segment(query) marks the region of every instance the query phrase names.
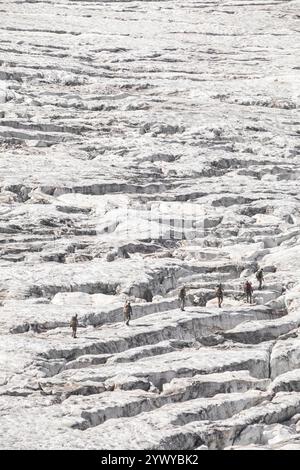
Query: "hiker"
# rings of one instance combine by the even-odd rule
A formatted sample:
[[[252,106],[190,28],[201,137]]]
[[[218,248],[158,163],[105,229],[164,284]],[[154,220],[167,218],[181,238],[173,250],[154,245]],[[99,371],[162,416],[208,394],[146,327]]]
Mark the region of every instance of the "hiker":
[[[186,289],[184,285],[180,290],[179,294],[180,306],[181,310],[184,311],[185,304],[186,298]]]
[[[260,290],[262,289],[262,285],[264,278],[264,276],[263,269],[261,268],[257,271],[256,276],[257,281],[258,279],[259,285],[258,289]]]
[[[223,297],[224,292],[221,282],[216,288],[216,294],[218,301],[218,307],[220,308],[222,307]]]
[[[246,293],[247,299],[247,303],[250,302],[248,303],[252,304],[252,300],[253,288],[251,282],[250,282],[247,280],[244,286],[244,292]]]
[[[70,326],[72,329],[72,336],[73,338],[77,338],[76,334],[77,332],[78,322],[77,313],[76,315],[72,317],[70,324]]]
[[[131,318],[132,312],[132,308],[130,303],[127,299],[126,301],[123,310],[125,324],[128,326],[129,326],[129,322]]]

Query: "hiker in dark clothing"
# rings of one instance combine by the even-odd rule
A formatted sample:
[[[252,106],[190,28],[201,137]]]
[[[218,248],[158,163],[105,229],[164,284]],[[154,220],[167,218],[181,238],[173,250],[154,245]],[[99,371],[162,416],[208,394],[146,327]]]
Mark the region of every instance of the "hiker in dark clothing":
[[[78,322],[77,313],[76,315],[72,317],[70,324],[70,326],[72,329],[72,336],[73,338],[77,338],[76,334],[77,332]]]
[[[224,291],[222,285],[223,284],[219,284],[216,288],[216,294],[218,301],[218,307],[221,308],[222,306]]]
[[[247,280],[244,286],[244,291],[246,295],[247,299],[247,303],[249,302],[251,305],[252,303],[253,288],[251,283]]]
[[[256,276],[257,281],[258,279],[259,285],[258,289],[260,290],[262,289],[262,285],[264,278],[264,276],[263,269],[261,268],[257,271]]]
[[[186,298],[186,289],[184,285],[180,290],[179,293],[180,307],[182,311],[184,311]]]
[[[128,326],[129,326],[129,322],[131,318],[132,314],[132,308],[130,303],[127,299],[126,301],[123,310],[125,324]]]

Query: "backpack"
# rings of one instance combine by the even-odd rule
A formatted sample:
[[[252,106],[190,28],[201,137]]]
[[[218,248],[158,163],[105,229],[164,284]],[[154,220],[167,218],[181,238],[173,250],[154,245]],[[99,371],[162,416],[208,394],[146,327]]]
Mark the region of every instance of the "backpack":
[[[247,281],[244,286],[245,291],[247,292],[251,292],[252,290],[252,285],[250,284],[251,283]]]
[[[126,304],[123,310],[126,317],[127,316],[131,316],[132,312],[132,308],[131,305],[127,304]]]
[[[181,299],[185,298],[186,294],[185,288],[181,288],[180,292],[179,293],[179,298]]]

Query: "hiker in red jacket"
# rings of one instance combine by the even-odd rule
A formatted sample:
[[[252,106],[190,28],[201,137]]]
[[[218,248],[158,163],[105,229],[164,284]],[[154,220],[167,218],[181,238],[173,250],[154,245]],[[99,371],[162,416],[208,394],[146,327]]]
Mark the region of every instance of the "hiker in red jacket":
[[[247,299],[247,303],[249,302],[251,305],[252,303],[253,288],[251,283],[247,280],[244,286],[244,291],[246,295]]]

